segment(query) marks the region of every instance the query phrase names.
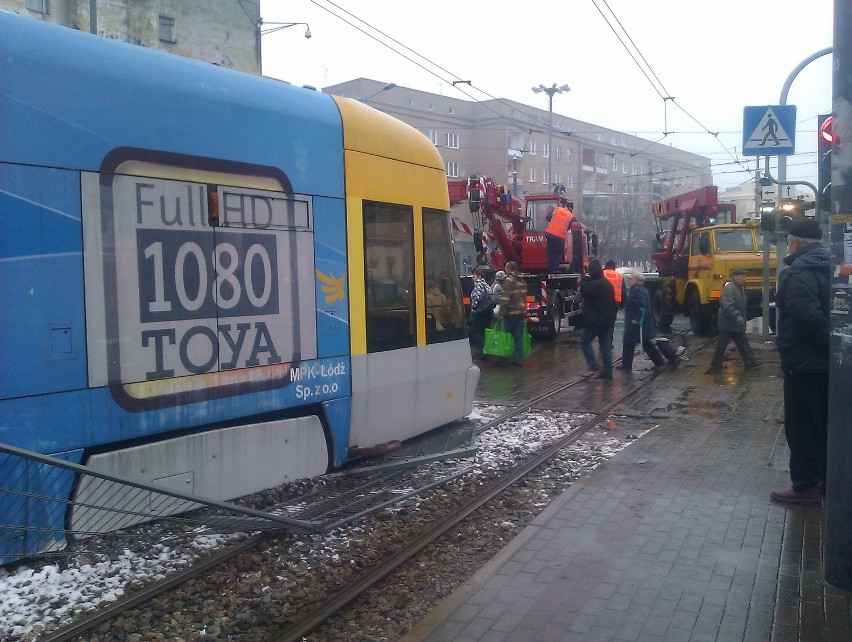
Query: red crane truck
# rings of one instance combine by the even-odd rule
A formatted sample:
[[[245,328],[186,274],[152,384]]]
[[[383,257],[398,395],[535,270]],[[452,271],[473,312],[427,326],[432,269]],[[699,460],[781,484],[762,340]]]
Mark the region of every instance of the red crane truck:
[[[468,200],[475,227],[474,237],[479,253],[479,263],[487,265],[494,270],[501,270],[509,260],[516,262],[527,285],[527,321],[530,332],[554,339],[560,332],[563,322],[572,324],[581,313],[579,285],[589,260],[597,254],[597,235],[578,221],[573,221],[558,272],[548,272],[545,232],[547,224],[546,217],[553,207],[567,200],[563,193],[526,194],[523,201],[488,177],[472,176],[469,180],[447,181],[451,204]]]

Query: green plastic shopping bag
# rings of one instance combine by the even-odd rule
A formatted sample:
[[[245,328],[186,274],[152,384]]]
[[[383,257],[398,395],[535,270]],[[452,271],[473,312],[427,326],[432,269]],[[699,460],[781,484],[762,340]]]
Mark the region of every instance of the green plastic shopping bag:
[[[504,324],[502,319],[498,319],[491,327],[486,329],[484,333],[484,338],[483,353],[494,356],[502,357],[506,357],[512,354],[514,350],[514,341],[512,335],[504,329]]]
[[[522,346],[522,353],[523,357],[528,357],[531,353],[531,336],[528,327],[525,321],[523,325]]]

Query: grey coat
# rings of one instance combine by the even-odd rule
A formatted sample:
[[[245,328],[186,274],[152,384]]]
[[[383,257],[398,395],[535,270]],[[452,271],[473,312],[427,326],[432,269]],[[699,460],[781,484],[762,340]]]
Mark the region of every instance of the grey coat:
[[[745,288],[739,285],[732,279],[724,285],[720,298],[718,317],[717,323],[719,331],[734,332],[741,332],[745,330],[747,314],[747,301]]]

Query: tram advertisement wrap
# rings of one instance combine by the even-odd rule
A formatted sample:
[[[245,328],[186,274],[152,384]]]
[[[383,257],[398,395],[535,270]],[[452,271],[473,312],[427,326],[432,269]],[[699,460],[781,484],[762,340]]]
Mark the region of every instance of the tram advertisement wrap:
[[[90,385],[121,385],[136,399],[185,393],[189,391],[279,380],[280,385],[290,385],[289,364],[316,358],[315,311],[313,275],[313,235],[310,198],[271,190],[161,178],[83,173],[82,180],[83,217],[85,248],[88,361]],[[237,177],[244,186],[247,177]]]

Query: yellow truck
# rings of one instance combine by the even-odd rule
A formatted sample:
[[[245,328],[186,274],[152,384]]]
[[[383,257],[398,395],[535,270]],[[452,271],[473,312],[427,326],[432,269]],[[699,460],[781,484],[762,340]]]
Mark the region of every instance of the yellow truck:
[[[707,186],[653,203],[653,214],[657,228],[656,246],[650,257],[658,272],[646,276],[645,283],[651,297],[655,323],[662,329],[670,327],[676,313],[682,313],[689,318],[691,329],[696,336],[709,336],[715,334],[719,299],[723,287],[734,268],[745,268],[748,272],[745,284],[748,304],[748,320],[762,315],[763,254],[759,244],[759,223],[755,221],[737,222],[735,204],[718,202],[717,186]],[[775,250],[770,255],[770,285],[775,283]],[[770,290],[770,301],[775,296]]]

